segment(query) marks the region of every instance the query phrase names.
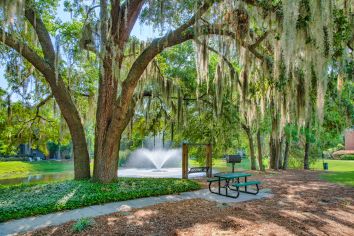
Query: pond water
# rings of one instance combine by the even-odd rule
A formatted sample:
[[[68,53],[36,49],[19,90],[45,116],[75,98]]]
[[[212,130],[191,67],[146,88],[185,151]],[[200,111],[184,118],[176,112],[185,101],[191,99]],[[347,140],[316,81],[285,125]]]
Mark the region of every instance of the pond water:
[[[164,178],[181,178],[182,175],[181,168],[163,168],[159,169],[151,168],[153,169],[133,168],[118,168],[118,176],[123,177],[132,177],[141,178],[145,177]],[[5,179],[0,180],[0,185],[11,185],[25,183],[36,183],[51,182],[72,179],[74,178],[73,172],[66,172],[64,173],[48,174],[30,175],[26,177],[19,178]],[[199,178],[205,176],[205,173],[194,173],[189,175],[189,178]],[[214,174],[219,171],[213,169]]]
[[[67,173],[47,174],[30,175],[26,177],[15,178],[5,179],[1,179],[0,182],[1,185],[11,185],[25,183],[35,183],[50,182],[63,180],[72,179],[74,175],[73,174],[72,172],[65,172]]]

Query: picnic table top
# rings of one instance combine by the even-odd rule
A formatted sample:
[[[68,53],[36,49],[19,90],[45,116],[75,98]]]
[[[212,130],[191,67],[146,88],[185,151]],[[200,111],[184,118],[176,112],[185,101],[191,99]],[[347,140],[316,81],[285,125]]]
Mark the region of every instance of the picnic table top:
[[[239,172],[235,172],[237,173],[218,173],[214,174],[214,177],[218,177],[228,179],[232,179],[236,178],[245,177],[251,176],[251,174],[247,173]]]

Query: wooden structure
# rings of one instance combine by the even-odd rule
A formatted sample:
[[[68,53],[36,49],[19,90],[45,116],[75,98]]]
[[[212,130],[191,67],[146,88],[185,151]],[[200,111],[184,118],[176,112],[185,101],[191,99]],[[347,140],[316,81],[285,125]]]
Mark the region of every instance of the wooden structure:
[[[212,176],[212,146],[209,142],[209,144],[199,144],[187,143],[183,143],[182,146],[182,178],[184,179],[188,179],[188,173],[205,172],[209,178]],[[188,146],[206,146],[206,166],[204,167],[198,167],[192,169],[194,170],[189,171],[188,166]]]
[[[350,129],[346,130],[344,137],[345,141],[345,150],[354,150],[354,128],[352,129]]]

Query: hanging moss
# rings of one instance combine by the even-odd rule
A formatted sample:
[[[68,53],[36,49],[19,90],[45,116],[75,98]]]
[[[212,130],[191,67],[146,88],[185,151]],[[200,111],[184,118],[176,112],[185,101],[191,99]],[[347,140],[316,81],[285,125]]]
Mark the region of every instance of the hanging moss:
[[[3,16],[4,18],[2,24],[3,28],[5,28],[4,26],[10,25],[14,25],[15,23],[15,19],[18,19],[18,22],[22,22],[23,20],[24,13],[25,7],[25,0],[1,0],[0,3],[0,7],[3,12]]]

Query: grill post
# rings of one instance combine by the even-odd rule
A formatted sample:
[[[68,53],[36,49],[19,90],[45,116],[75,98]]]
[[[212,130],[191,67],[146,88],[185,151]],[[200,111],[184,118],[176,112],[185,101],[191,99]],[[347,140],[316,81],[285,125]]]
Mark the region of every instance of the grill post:
[[[213,177],[212,176],[212,146],[210,143],[206,145],[207,158],[206,163],[207,161],[206,166],[208,167],[207,176],[209,178]]]
[[[188,179],[188,147],[186,143],[183,143],[182,146],[182,178],[184,179]]]
[[[231,163],[232,165],[232,172],[234,173],[235,168],[235,164],[238,163],[242,162],[241,161],[241,155],[225,155],[224,157],[227,163]]]

